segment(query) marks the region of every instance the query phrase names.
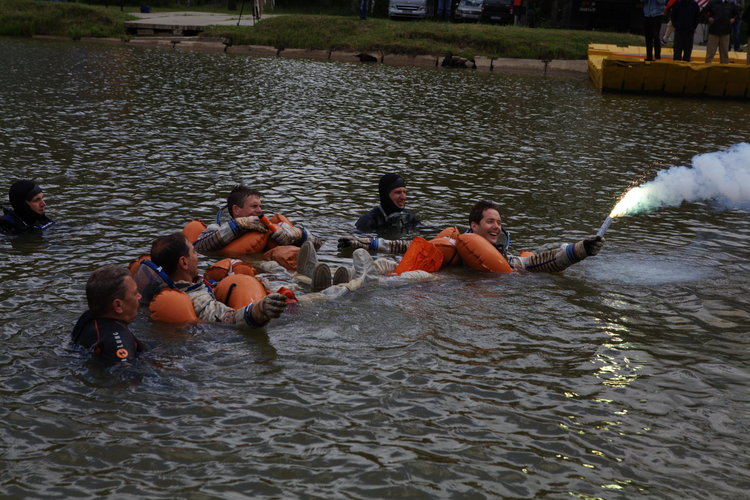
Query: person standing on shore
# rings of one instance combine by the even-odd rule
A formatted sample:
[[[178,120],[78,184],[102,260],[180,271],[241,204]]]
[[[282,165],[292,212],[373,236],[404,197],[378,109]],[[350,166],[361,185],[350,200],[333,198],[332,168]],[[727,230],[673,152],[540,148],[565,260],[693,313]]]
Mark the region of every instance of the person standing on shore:
[[[646,61],[652,61],[661,59],[661,47],[660,34],[661,26],[664,15],[666,0],[645,0],[643,5],[644,19],[644,30],[646,49]]]
[[[674,40],[674,51],[673,60],[678,61],[680,60],[690,62],[693,46],[694,34],[700,20],[700,9],[695,0],[677,0],[667,8],[675,31]]]
[[[729,64],[728,51],[732,26],[737,20],[738,14],[736,5],[733,0],[711,0],[703,10],[703,14],[706,18],[709,26],[709,32],[706,50],[705,63],[711,63],[718,47],[720,57],[720,64]]]

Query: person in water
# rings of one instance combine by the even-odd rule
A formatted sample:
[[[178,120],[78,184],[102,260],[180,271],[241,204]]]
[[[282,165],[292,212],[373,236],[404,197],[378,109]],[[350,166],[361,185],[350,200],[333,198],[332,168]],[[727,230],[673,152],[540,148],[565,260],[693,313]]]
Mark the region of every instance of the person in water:
[[[572,244],[566,244],[556,249],[547,250],[537,254],[522,257],[511,255],[508,250],[510,243],[510,234],[502,227],[500,209],[499,205],[491,201],[483,200],[475,204],[471,210],[469,216],[470,231],[481,236],[491,243],[507,261],[512,269],[518,271],[541,272],[559,272],[587,257],[596,255],[604,244],[604,238],[600,236],[591,236]]]
[[[192,301],[195,312],[198,318],[205,321],[231,324],[238,326],[262,327],[272,319],[280,317],[286,306],[286,297],[278,293],[271,293],[258,302],[252,303],[240,309],[234,309],[224,304],[215,298],[211,287],[198,273],[198,253],[182,232],[176,232],[171,234],[157,238],[152,244],[150,252],[151,261],[165,274],[169,285],[186,293]]]
[[[30,230],[45,228],[55,223],[45,215],[46,203],[43,190],[34,182],[29,180],[19,180],[12,184],[9,190],[9,201],[12,209],[3,208],[4,213],[0,218],[0,232],[11,234],[18,234]]]
[[[127,268],[115,265],[105,265],[95,270],[91,275],[86,285],[86,293],[88,308],[79,318],[73,329],[71,337],[72,343],[84,347],[109,366],[124,363],[131,363],[139,354],[145,350],[144,346],[129,329],[128,324],[134,320],[138,311],[140,296],[136,284]]]
[[[510,233],[502,227],[500,209],[499,205],[491,201],[483,200],[476,203],[472,208],[469,215],[469,231],[481,236],[491,243],[506,260],[512,269],[519,271],[541,272],[558,272],[583,259],[598,254],[605,240],[599,236],[591,236],[572,244],[564,245],[557,249],[548,250],[531,256],[514,256],[509,253],[510,239]],[[356,238],[349,242],[349,246],[366,249],[372,251],[382,251],[394,254],[404,254],[409,246],[412,240],[387,240],[380,238]]]
[[[382,176],[378,184],[378,190],[380,203],[368,212],[362,215],[355,224],[356,229],[361,232],[370,233],[386,233],[392,235],[410,231],[416,228],[421,223],[417,216],[405,208],[407,197],[407,191],[404,179],[398,173],[389,173]]]
[[[196,250],[202,253],[219,250],[247,232],[265,232],[269,230],[260,219],[263,215],[263,210],[260,191],[241,185],[236,185],[228,196],[226,205],[222,207],[217,214],[216,223],[208,226],[200,235],[194,244]],[[270,237],[280,245],[288,245],[301,246],[306,240],[311,240],[316,247],[320,247],[321,241],[303,228],[292,226],[282,222],[278,225],[278,229]],[[229,213],[229,220],[222,223],[222,215],[225,210]]]

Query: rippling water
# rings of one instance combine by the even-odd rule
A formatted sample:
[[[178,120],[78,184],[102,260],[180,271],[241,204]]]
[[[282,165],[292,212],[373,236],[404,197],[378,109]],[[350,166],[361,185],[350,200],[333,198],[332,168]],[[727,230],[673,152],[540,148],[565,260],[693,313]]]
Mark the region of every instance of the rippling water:
[[[386,171],[400,171],[408,181],[411,208],[436,228],[466,224],[467,211],[479,197],[501,202],[515,249],[539,249],[592,234],[630,183],[673,165],[689,165],[692,157],[750,139],[749,103],[600,94],[582,79],[343,64],[6,39],[0,41],[0,168],[5,190],[13,178],[33,177],[44,187],[50,215],[60,223],[42,236],[0,239],[0,369],[1,415],[0,495],[9,497],[288,498],[748,498],[750,395],[749,213],[699,202],[615,220],[601,254],[558,275],[492,276],[464,270],[445,271],[436,281],[365,288],[336,301],[290,311],[262,333],[247,334],[210,324],[181,330],[137,318],[133,331],[154,344],[134,381],[102,372],[68,347],[69,331],[84,305],[83,288],[90,271],[104,263],[124,263],[146,250],[154,237],[180,228],[189,218],[211,219],[233,184],[241,181],[261,189],[267,210],[281,212],[328,238],[320,257],[338,264],[335,242],[376,199],[376,180]]]

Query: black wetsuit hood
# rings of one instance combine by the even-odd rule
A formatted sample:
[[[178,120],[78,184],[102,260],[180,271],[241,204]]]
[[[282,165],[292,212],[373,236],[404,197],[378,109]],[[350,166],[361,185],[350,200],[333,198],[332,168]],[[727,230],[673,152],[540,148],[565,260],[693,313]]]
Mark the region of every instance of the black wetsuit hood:
[[[400,187],[405,187],[405,180],[398,174],[392,172],[381,177],[378,187],[380,201],[380,205],[386,216],[392,213],[401,211],[392,201],[389,195],[391,191]]]
[[[14,216],[27,226],[32,227],[42,225],[51,221],[46,215],[41,215],[34,212],[26,202],[31,200],[35,196],[43,191],[35,182],[27,180],[19,180],[10,187],[9,194],[9,200],[12,207],[12,212],[5,210],[6,213]]]

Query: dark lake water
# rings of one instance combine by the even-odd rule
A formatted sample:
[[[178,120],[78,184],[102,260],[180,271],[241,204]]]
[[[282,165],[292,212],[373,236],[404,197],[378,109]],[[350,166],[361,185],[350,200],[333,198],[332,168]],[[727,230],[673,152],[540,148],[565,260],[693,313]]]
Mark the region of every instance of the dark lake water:
[[[334,244],[377,199],[376,186],[381,173],[398,170],[408,180],[409,207],[435,228],[466,225],[469,208],[481,197],[499,201],[515,249],[542,249],[594,233],[626,187],[659,171],[750,140],[750,103],[599,94],[585,79],[328,63],[0,38],[0,165],[2,201],[13,178],[34,178],[43,186],[56,227],[39,236],[0,239],[0,496],[11,498],[131,497],[136,498],[750,498],[750,227],[747,209],[697,201],[617,219],[600,254],[556,275],[490,275],[462,269],[446,271],[433,281],[371,285],[339,299],[292,310],[261,332],[241,332],[212,324],[179,329],[138,317],[132,329],[153,345],[134,380],[103,372],[68,346],[70,330],[85,305],[84,284],[91,271],[103,263],[125,263],[147,250],[153,237],[179,229],[193,217],[210,221],[234,184],[241,181],[263,191],[266,210],[283,213],[327,239],[320,252],[323,261],[342,262]]]

